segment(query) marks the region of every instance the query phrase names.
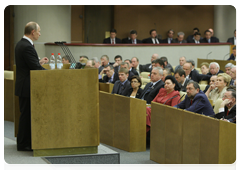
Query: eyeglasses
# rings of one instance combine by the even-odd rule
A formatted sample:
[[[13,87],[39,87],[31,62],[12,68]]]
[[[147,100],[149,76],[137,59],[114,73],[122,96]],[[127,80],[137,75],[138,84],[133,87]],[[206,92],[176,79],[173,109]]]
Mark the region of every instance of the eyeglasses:
[[[131,81],[131,83],[138,83],[138,81]]]

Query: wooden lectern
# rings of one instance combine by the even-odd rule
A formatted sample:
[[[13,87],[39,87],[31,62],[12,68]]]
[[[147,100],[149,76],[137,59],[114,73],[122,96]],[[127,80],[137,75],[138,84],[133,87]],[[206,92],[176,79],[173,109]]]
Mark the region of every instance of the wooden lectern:
[[[31,116],[32,138],[32,147],[34,156],[71,155],[74,154],[97,153],[99,142],[99,104],[98,69],[64,69],[62,70],[41,70],[31,71]]]
[[[236,158],[236,126],[235,124],[216,119],[206,116],[160,104],[158,103],[152,102],[151,107],[152,107],[151,118],[151,136],[150,159],[156,162],[163,164],[230,164],[235,162]]]
[[[104,92],[100,92],[99,97],[100,101],[99,106],[100,133],[100,139],[101,143],[104,143],[109,145],[126,151],[133,152],[146,151],[146,101],[138,99],[123,96],[115,94],[111,94]]]

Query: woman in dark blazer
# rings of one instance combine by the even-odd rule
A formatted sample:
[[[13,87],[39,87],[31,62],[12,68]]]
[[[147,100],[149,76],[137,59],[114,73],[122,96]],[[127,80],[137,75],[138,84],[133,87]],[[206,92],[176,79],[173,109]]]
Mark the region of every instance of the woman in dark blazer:
[[[140,77],[135,75],[136,76],[132,76],[130,80],[131,84],[131,87],[127,96],[134,98],[140,98],[141,94],[143,90],[140,88],[142,84],[141,79]]]

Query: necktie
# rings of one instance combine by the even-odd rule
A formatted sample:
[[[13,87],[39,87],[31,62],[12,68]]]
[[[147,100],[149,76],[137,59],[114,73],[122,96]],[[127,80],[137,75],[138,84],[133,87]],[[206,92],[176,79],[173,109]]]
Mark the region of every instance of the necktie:
[[[208,39],[208,43],[210,43],[210,39]]]
[[[121,83],[120,85],[118,94],[122,94],[122,92],[124,89],[124,85]]]
[[[134,39],[132,42],[134,44],[136,44]]]
[[[227,117],[229,113],[229,109],[227,112]]]
[[[114,42],[114,39],[112,39],[112,44],[116,44]]]
[[[191,106],[193,102],[193,101],[192,99],[191,102]]]
[[[35,49],[34,43],[33,46]]]

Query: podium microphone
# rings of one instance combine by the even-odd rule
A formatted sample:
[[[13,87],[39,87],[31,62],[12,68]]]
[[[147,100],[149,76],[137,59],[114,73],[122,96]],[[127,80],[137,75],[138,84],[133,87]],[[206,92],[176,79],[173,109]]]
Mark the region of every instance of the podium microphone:
[[[208,59],[208,56],[213,52],[209,52],[207,55],[206,59]]]
[[[174,96],[165,101],[163,105],[165,105],[165,104],[167,101],[172,99],[178,96],[177,94],[176,96]]]
[[[223,58],[224,61],[226,59],[224,58],[230,54],[231,53],[226,54]]]

